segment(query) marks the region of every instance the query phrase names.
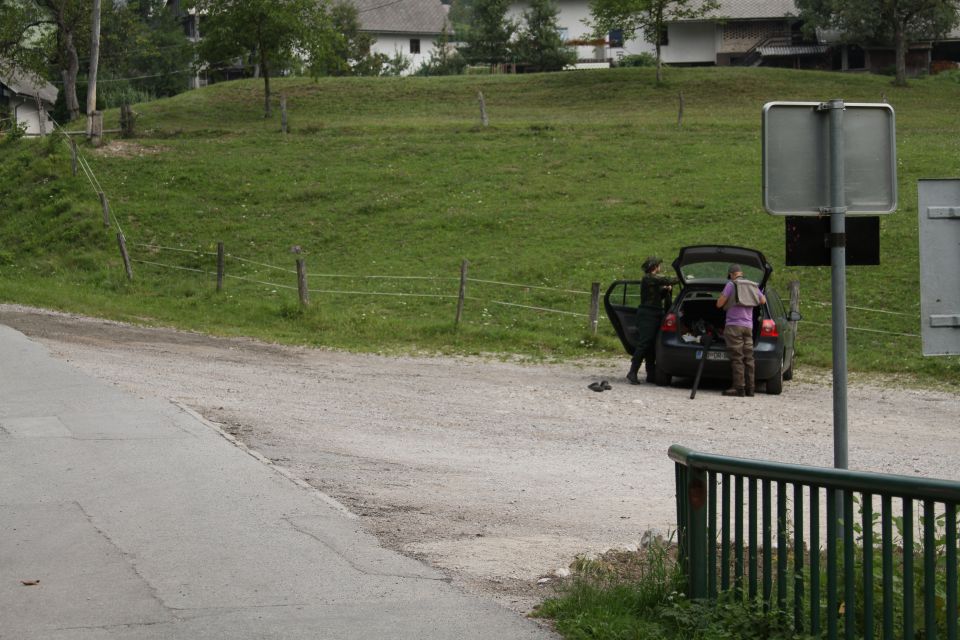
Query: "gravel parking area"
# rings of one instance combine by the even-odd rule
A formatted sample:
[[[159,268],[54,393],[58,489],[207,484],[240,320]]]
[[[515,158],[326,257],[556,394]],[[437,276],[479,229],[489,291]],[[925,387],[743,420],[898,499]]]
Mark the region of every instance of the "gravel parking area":
[[[565,364],[529,364],[469,358],[386,357],[282,346],[161,329],[153,329],[0,304],[0,321],[21,331],[82,370],[137,394],[165,397],[187,405],[275,462],[356,512],[385,545],[444,569],[464,589],[491,594],[515,610],[528,611],[542,594],[536,579],[568,565],[575,555],[636,545],[646,530],[668,531],[674,524],[673,468],[665,452],[673,442],[715,453],[825,466],[832,465],[832,392],[825,374],[805,372],[802,361],[781,396],[721,398],[720,387],[705,387],[690,401],[688,383],[666,388],[628,385],[623,378],[628,360]],[[849,389],[850,468],[960,480],[960,394],[858,382]],[[599,393],[587,389],[588,382],[609,379],[613,389]]]

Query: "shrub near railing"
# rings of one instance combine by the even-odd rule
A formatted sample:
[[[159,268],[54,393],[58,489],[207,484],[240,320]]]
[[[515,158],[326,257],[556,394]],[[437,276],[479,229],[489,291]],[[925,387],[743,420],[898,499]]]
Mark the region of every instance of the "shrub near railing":
[[[690,598],[711,599],[727,593],[791,619],[795,632],[831,638],[957,638],[957,504],[960,499],[960,483],[954,482],[740,459],[700,453],[675,445],[668,452],[676,467],[680,564],[686,569]],[[922,506],[920,518],[915,518],[914,507],[918,501]],[[774,537],[774,501],[776,505],[776,541]]]

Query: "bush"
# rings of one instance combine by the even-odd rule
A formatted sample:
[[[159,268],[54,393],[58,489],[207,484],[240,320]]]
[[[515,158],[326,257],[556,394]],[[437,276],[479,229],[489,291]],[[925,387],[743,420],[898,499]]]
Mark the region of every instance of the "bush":
[[[639,54],[624,56],[616,61],[616,66],[623,67],[651,67],[656,66],[656,56],[648,52],[644,52]]]

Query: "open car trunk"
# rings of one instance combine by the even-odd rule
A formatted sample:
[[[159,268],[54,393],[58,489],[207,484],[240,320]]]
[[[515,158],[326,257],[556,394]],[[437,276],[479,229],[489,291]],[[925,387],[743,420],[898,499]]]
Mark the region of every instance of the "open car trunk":
[[[725,321],[725,310],[716,307],[718,292],[704,291],[689,291],[678,303],[676,309],[678,334],[683,342],[698,343],[703,339],[695,339],[710,333],[716,338],[714,344],[718,346],[723,344],[722,338]]]
[[[723,339],[723,332],[725,324],[725,311],[715,306],[720,293],[716,291],[694,290],[688,290],[678,302],[676,308],[678,334],[683,342],[692,343],[700,343],[702,339],[695,339],[708,333],[714,336],[714,348],[722,348],[726,345]],[[763,305],[754,308],[753,316],[753,336],[755,344],[759,334],[761,322],[763,318]]]

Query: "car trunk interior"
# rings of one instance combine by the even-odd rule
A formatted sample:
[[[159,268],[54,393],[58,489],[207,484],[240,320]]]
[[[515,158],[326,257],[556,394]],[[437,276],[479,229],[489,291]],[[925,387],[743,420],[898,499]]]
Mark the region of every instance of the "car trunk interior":
[[[719,346],[724,343],[722,339],[725,322],[725,310],[715,307],[719,292],[699,291],[690,291],[681,301],[677,309],[678,333],[684,341],[695,342],[682,337],[688,335],[695,337],[702,336],[708,332],[713,334],[715,339],[714,344]],[[754,313],[754,337],[757,337],[760,313],[758,308]]]

